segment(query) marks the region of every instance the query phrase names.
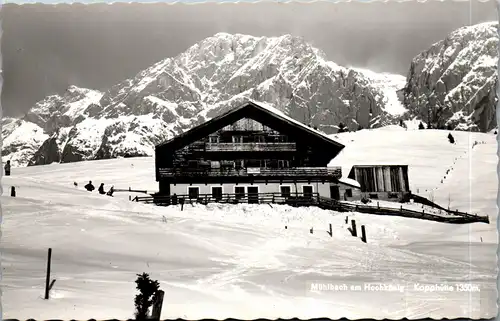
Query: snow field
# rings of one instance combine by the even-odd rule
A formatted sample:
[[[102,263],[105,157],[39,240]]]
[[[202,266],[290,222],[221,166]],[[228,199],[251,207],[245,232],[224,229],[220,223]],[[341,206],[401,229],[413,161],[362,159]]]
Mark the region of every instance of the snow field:
[[[353,213],[341,214],[316,208],[293,208],[282,205],[185,205],[182,212],[179,207],[160,207],[127,201],[128,193],[116,193],[113,198],[83,191],[83,186],[90,178],[97,187],[102,181],[107,187],[156,190],[153,158],[133,158],[50,165],[13,169],[13,176],[1,178],[4,191],[2,198],[2,281],[4,318],[119,319],[132,317],[136,273],[146,272],[159,281],[166,294],[161,318],[281,318],[344,317],[350,318],[491,317],[496,315],[496,251],[497,247],[496,214],[496,157],[496,142],[493,135],[473,134],[486,144],[477,145],[469,151],[467,133],[453,133],[458,145],[449,144],[444,131],[397,131],[393,128],[339,135],[347,147],[338,160],[344,168],[350,162],[396,162],[410,165],[410,182],[421,189],[438,187],[435,191],[436,198],[452,193],[453,206],[466,211],[467,199],[472,199],[472,209],[490,215],[491,224],[454,225],[414,219]],[[311,283],[334,285],[362,285],[367,281],[406,288],[402,291],[351,290],[311,292]],[[424,292],[413,287],[417,283],[430,285],[467,283],[479,286],[480,292]],[[48,301],[43,300],[46,254],[49,247],[53,248],[52,276],[57,280]],[[349,235],[344,216],[366,226],[368,244]],[[455,169],[447,182],[442,184],[434,176],[445,172],[451,165]],[[16,186],[17,198],[9,197],[9,186]],[[484,190],[468,194],[471,187],[481,185]],[[467,172],[472,162],[474,170],[471,176],[455,174]],[[333,230],[331,237],[326,233],[331,222]]]

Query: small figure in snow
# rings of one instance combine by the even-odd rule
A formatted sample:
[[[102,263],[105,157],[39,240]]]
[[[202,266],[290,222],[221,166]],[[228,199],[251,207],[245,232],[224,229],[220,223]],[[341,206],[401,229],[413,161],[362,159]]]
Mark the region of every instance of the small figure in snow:
[[[92,185],[92,181],[88,181],[90,182],[88,184],[84,186],[87,191],[92,192],[95,188],[93,184]]]
[[[5,176],[10,176],[11,168],[10,160],[9,159],[4,167],[5,172]]]
[[[455,140],[453,136],[452,137],[451,133],[449,133],[448,138],[448,139],[451,144],[455,144]]]
[[[114,186],[112,186],[108,192],[106,194],[107,196],[111,196],[112,198],[114,191]]]
[[[173,205],[177,205],[178,203],[178,198],[176,193],[174,193],[171,199],[172,206]]]
[[[104,183],[101,183],[101,184],[98,189],[98,192],[101,194],[106,194],[106,193],[104,189]]]
[[[78,187],[78,183],[76,182],[74,182],[74,186],[77,187]]]

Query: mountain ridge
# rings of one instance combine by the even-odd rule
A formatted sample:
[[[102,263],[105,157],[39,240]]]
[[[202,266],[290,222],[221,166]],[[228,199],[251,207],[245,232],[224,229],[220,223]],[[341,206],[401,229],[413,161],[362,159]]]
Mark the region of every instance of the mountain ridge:
[[[328,60],[323,52],[307,43],[303,38],[286,35],[275,37],[257,37],[239,34],[218,33],[197,43],[178,55],[160,61],[104,91],[69,86],[64,94],[48,96],[39,102],[20,120],[2,119],[4,143],[1,155],[12,160],[15,166],[36,165],[54,162],[65,162],[126,156],[140,156],[153,155],[155,145],[251,99],[273,105],[294,119],[315,127],[329,134],[335,133],[341,122],[350,130],[380,127],[398,123],[402,120],[424,119],[421,108],[411,103],[411,94],[420,80],[414,81],[421,53],[412,61],[408,76],[372,72],[366,69],[340,66]],[[27,132],[32,138],[19,139],[16,133]],[[437,47],[435,43],[429,50],[435,51]],[[408,103],[408,110],[401,101]]]

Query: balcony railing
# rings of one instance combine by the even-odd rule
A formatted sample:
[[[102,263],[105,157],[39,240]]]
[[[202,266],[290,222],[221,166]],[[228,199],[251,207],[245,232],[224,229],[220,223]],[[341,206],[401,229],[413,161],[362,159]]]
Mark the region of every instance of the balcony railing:
[[[297,168],[282,168],[278,169],[262,168],[230,169],[202,169],[160,168],[159,171],[160,177],[164,178],[181,176],[184,177],[217,177],[244,176],[267,177],[279,177],[277,176],[288,177],[324,177],[341,178],[341,167],[299,167]]]
[[[296,151],[296,143],[207,143],[205,146],[207,152],[216,152],[247,151],[245,152],[254,151]]]

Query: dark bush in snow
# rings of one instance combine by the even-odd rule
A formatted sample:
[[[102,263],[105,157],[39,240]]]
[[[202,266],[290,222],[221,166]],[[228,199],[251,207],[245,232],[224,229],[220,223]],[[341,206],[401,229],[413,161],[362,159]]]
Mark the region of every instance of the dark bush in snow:
[[[136,295],[135,300],[135,307],[136,311],[135,314],[136,320],[146,320],[149,315],[149,310],[152,305],[156,301],[159,290],[159,282],[155,280],[151,280],[147,272],[142,274],[137,274],[138,278],[135,282],[136,284],[136,288],[140,293]]]

